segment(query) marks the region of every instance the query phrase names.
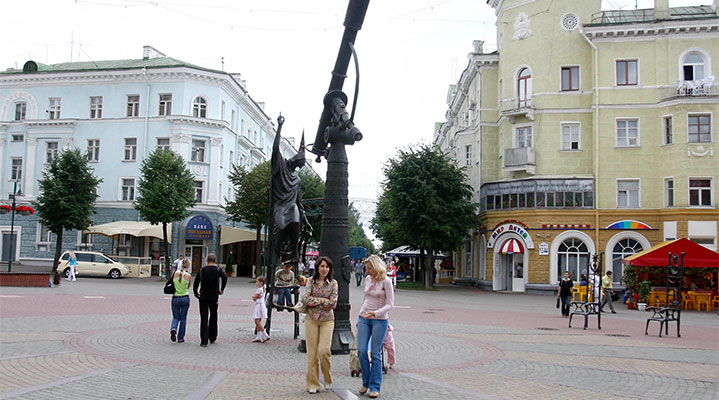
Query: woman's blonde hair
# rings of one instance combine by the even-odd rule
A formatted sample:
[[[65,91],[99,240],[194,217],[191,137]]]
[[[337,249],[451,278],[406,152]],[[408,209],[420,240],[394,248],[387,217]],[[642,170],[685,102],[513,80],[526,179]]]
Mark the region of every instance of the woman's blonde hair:
[[[185,269],[190,267],[191,263],[192,262],[188,259],[184,259],[182,262],[182,268]]]
[[[376,273],[374,279],[378,281],[382,281],[386,278],[387,272],[386,266],[383,260],[377,255],[372,255],[364,260],[365,265],[369,265]]]

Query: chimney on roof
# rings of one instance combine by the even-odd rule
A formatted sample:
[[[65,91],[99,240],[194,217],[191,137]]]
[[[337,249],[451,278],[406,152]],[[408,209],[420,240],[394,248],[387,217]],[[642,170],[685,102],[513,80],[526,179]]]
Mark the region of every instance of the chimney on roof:
[[[655,0],[654,15],[655,20],[666,20],[670,19],[669,0]]]
[[[145,60],[149,59],[162,57],[166,57],[166,55],[153,47],[148,45],[144,45],[146,46],[143,46],[143,59]]]
[[[476,54],[481,54],[483,53],[483,49],[484,41],[480,40],[475,40],[472,42],[473,46],[473,52]]]

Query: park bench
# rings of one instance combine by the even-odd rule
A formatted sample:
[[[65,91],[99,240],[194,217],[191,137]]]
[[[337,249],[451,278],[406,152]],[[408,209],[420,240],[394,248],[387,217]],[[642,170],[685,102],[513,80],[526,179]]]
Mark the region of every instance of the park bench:
[[[645,335],[648,335],[648,329],[650,322],[655,321],[660,322],[659,337],[662,336],[663,327],[667,336],[669,333],[669,322],[675,322],[677,326],[677,337],[681,337],[680,332],[681,309],[683,273],[684,269],[683,265],[684,251],[680,255],[672,254],[671,251],[668,255],[667,273],[666,271],[667,280],[665,298],[663,303],[667,305],[663,307],[648,307],[647,310],[653,313],[651,317],[647,319],[645,330]]]
[[[645,335],[648,335],[649,322],[656,321],[660,323],[659,336],[661,338],[663,327],[665,330],[665,334],[668,335],[669,323],[673,322],[677,323],[677,337],[680,337],[680,307],[677,301],[672,307],[647,307],[646,311],[650,311],[653,313],[651,317],[647,319],[645,331]]]
[[[594,315],[599,316],[600,312],[600,303],[591,301],[572,301],[570,304],[571,309],[569,319],[569,327],[571,328],[572,319],[574,315],[580,315],[584,317],[584,329],[586,330],[588,326],[588,322],[589,316]],[[598,329],[601,329],[601,325],[598,324]]]

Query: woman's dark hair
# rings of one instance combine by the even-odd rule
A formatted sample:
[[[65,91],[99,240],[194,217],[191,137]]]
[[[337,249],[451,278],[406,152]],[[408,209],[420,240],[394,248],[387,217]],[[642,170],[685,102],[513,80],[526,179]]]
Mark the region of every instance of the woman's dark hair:
[[[326,256],[322,256],[317,259],[316,264],[315,270],[312,278],[313,282],[317,282],[320,276],[319,273],[319,268],[323,260],[328,265],[329,271],[325,279],[326,282],[331,282],[333,279],[334,270],[332,260]]]

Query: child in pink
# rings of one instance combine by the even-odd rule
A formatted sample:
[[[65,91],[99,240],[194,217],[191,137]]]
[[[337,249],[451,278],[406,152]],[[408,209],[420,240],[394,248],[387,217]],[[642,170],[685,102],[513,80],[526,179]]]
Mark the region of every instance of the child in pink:
[[[388,324],[387,331],[385,337],[383,341],[383,347],[387,354],[387,361],[391,370],[395,362],[395,348],[393,334],[392,335],[393,327]]]

